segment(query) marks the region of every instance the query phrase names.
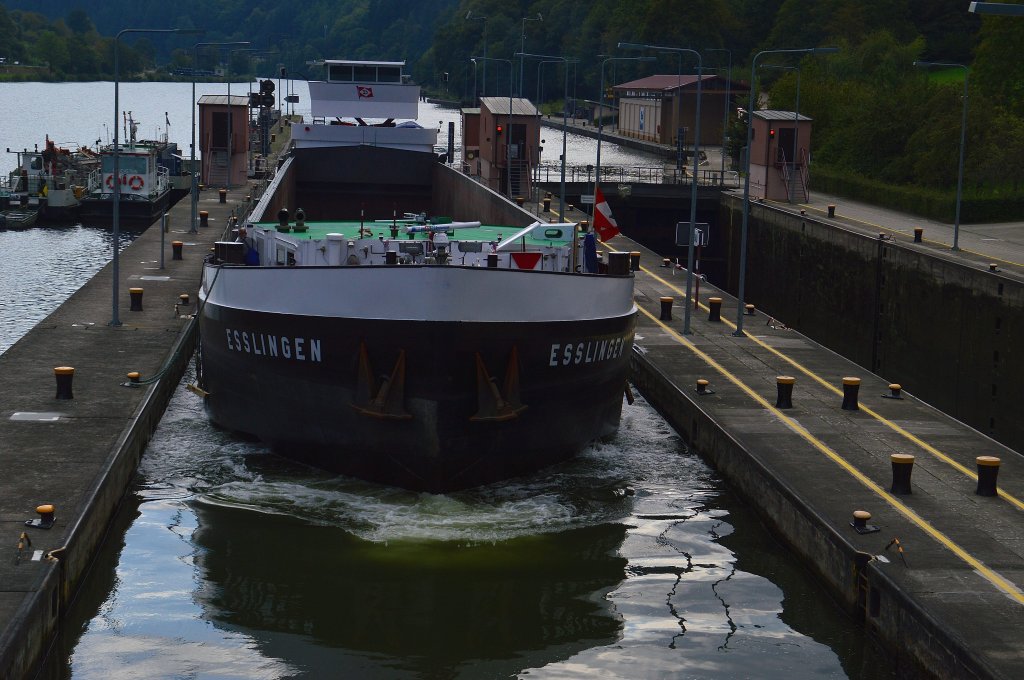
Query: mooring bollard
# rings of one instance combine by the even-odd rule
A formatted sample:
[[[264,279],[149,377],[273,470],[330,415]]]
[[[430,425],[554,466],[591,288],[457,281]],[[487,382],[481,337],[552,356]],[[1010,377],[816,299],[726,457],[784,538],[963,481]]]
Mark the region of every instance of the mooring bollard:
[[[842,410],[850,410],[854,411],[859,410],[858,399],[859,387],[862,379],[855,377],[844,377],[842,380],[844,395],[842,406]]]
[[[990,263],[989,266],[989,271],[994,273],[999,271],[998,264],[996,263]]]
[[[48,503],[42,504],[36,507],[36,512],[39,516],[39,519],[26,521],[25,524],[29,526],[44,529],[48,529],[52,527],[55,521],[55,506]]]
[[[630,253],[626,252],[608,252],[608,274],[613,275],[626,276],[630,274]]]
[[[179,304],[187,307],[190,303],[190,297],[188,293],[184,293],[179,295]]]
[[[859,533],[864,534],[878,532],[879,528],[877,526],[866,524],[871,518],[871,513],[863,510],[858,510],[853,512],[853,520],[850,525]]]
[[[126,374],[130,385],[134,387],[139,385],[140,381],[141,374],[137,371],[133,371]]]
[[[665,268],[671,267],[671,262],[670,258],[663,258],[662,264],[661,266]]]
[[[827,213],[829,218],[833,218],[835,217],[835,213],[836,207],[834,204],[829,204],[827,207]]]
[[[716,297],[712,297],[708,299],[709,309],[709,314],[708,321],[717,322],[721,321],[720,312],[721,314],[722,298]]]
[[[629,253],[630,259],[630,269],[635,272],[640,270],[640,264],[641,252],[637,251],[632,251]]]
[[[543,212],[547,213],[550,212],[550,208],[552,199],[551,199],[550,195],[544,197],[542,202],[543,204]]]
[[[978,456],[976,460],[978,479],[976,491],[976,495],[983,496],[997,496],[997,478],[1001,459],[993,456]]]
[[[909,454],[891,454],[890,458],[892,471],[892,484],[890,490],[893,494],[908,495],[912,493],[910,480],[915,457]]]
[[[660,319],[665,321],[672,320],[672,309],[674,298],[670,296],[664,296],[660,298],[661,308],[661,312]]]
[[[219,191],[219,202],[223,204],[226,203],[227,191],[227,189],[223,188],[222,187]]]
[[[889,384],[890,394],[888,395],[882,395],[883,397],[891,399],[903,399],[901,392],[902,388],[901,384],[893,383]]]
[[[754,304],[747,303],[745,306],[745,315],[750,316],[755,316],[756,308]]]
[[[913,241],[916,243],[922,243],[923,228],[917,226],[914,230],[914,237]]]
[[[795,377],[789,376],[777,376],[777,396],[776,407],[782,409],[789,409],[793,407],[792,398],[793,387],[795,383]]]
[[[208,211],[202,210],[204,211],[199,211],[200,225],[202,227],[208,227],[208,221],[209,215]]]
[[[712,392],[709,388],[709,380],[701,378],[697,380],[696,387],[696,391],[698,395],[705,395],[712,394]]]
[[[60,366],[53,369],[56,381],[56,399],[68,400],[73,399],[72,383],[75,370],[73,367],[65,366]]]
[[[172,260],[183,260],[182,254],[183,242],[179,241],[172,241]]]
[[[143,288],[136,288],[134,287],[129,289],[130,299],[130,311],[137,312],[143,311],[142,303],[144,290]]]

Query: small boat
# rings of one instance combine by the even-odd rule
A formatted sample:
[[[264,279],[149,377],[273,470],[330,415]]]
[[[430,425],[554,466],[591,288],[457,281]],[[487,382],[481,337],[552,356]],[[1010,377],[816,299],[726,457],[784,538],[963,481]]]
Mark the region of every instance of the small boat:
[[[5,210],[0,212],[0,227],[10,229],[22,229],[34,226],[37,220],[38,210]]]
[[[200,391],[214,423],[267,441],[277,452],[317,466],[381,483],[431,492],[445,492],[517,476],[571,457],[594,439],[614,433],[620,418],[636,316],[628,253],[617,253],[599,274],[594,236],[580,232],[577,225],[538,222],[505,198],[439,161],[435,153],[436,131],[399,118],[415,118],[420,91],[400,72],[404,62],[331,61],[324,62],[328,77],[310,83],[313,121],[292,123],[293,149],[233,240],[219,242],[205,264],[200,294]],[[513,220],[495,224],[494,215]]]
[[[81,198],[84,194],[89,173],[99,165],[99,158],[84,146],[74,150],[58,146],[47,136],[43,150],[27,150],[9,152],[17,155],[16,167],[9,175],[6,187],[0,186],[0,208],[37,211],[39,220],[46,223],[69,222],[76,219]]]
[[[83,222],[94,224],[108,224],[112,222],[115,188],[119,196],[119,220],[121,224],[146,228],[169,208],[171,196],[171,185],[170,172],[162,160],[166,151],[166,143],[137,139],[138,122],[132,119],[129,111],[126,118],[126,127],[129,132],[127,142],[118,149],[118,165],[116,178],[113,144],[103,147],[101,151],[101,165],[89,174],[86,192],[82,199],[80,215]]]

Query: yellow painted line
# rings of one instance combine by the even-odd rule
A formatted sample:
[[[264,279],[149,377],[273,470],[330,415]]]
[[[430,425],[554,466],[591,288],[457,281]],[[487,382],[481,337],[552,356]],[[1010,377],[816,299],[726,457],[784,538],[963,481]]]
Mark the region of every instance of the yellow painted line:
[[[1013,261],[1002,259],[996,256],[967,249],[961,247],[959,251],[994,261],[1024,268],[1024,264],[1018,263]],[[907,234],[902,230],[883,226],[868,221],[845,215],[837,215],[837,217],[854,222],[869,226],[874,228],[901,234]],[[928,239],[922,239],[927,242],[948,247],[952,245],[946,242]],[[826,212],[815,206],[808,204],[798,204],[802,207],[811,209],[820,212]]]
[[[976,482],[977,473],[885,417],[861,403],[859,409],[884,424],[893,431]],[[833,393],[843,396],[842,390],[774,347],[748,332],[746,336],[759,345]],[[999,497],[1024,511],[1024,501],[997,487]],[[674,285],[645,268],[641,267],[642,271],[685,298],[685,292]],[[723,316],[721,321],[734,330],[737,325]],[[705,305],[700,304],[701,309],[708,309]]]
[[[752,399],[781,421],[789,428],[853,477],[869,490],[887,503],[914,524],[949,550],[987,580],[1019,603],[1024,605],[1024,595],[1019,588],[988,567],[961,547],[930,523],[877,484],[834,450],[813,435],[808,430],[774,406],[749,386],[706,353],[695,346],[692,342],[658,319],[645,308],[638,306],[639,310],[672,337],[745,393]]]

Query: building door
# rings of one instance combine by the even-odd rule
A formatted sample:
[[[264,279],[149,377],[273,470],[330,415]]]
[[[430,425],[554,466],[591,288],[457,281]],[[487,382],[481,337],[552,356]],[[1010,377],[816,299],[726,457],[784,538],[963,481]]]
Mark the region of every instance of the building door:
[[[228,145],[228,113],[213,111],[211,119],[211,149],[227,149]]]
[[[791,165],[795,162],[794,149],[794,144],[796,137],[794,128],[790,128],[783,127],[778,130],[778,136],[776,157],[778,162],[784,162]]]

